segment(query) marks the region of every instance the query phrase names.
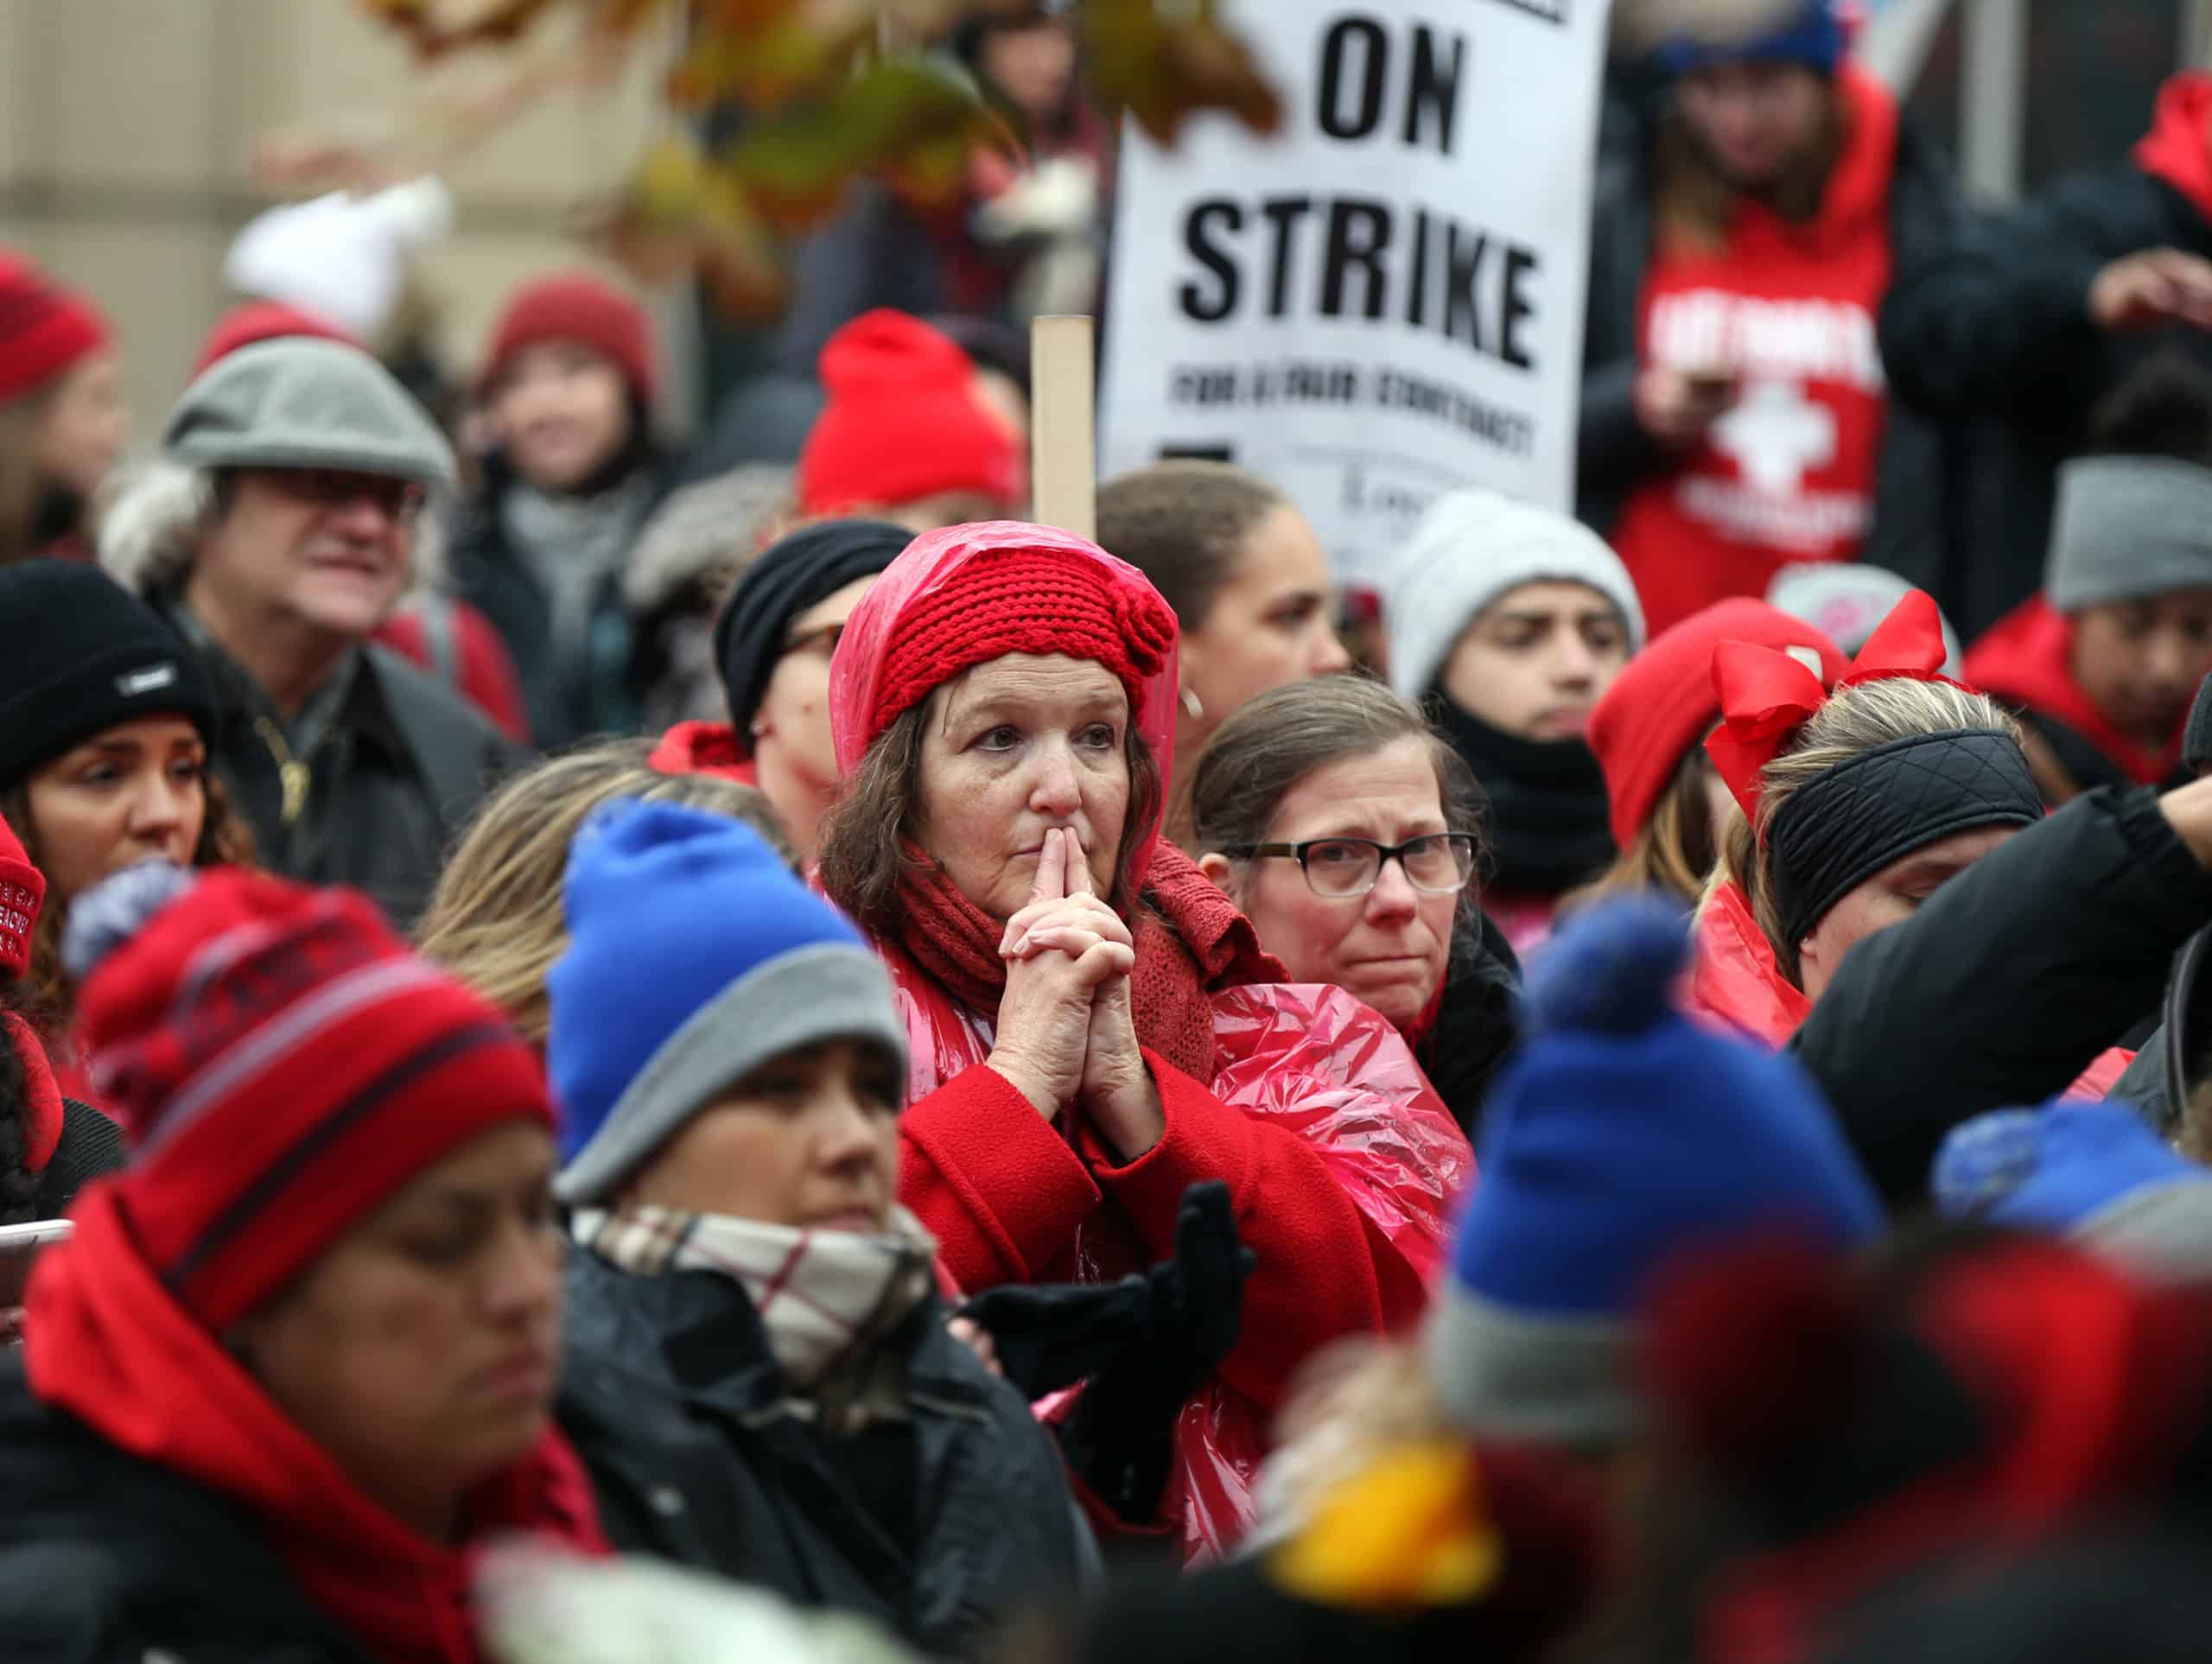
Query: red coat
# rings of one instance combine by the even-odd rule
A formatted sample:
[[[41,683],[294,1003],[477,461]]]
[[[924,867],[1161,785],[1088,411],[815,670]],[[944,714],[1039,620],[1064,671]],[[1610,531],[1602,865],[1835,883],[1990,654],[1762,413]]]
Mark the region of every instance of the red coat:
[[[2158,752],[2148,751],[2116,728],[2074,679],[2071,665],[2076,622],[2052,608],[2040,593],[2022,603],[1974,643],[1965,659],[1962,676],[1970,685],[2024,713],[2059,723],[2070,729],[2138,785],[2158,785],[2175,775],[2180,767],[2187,713],[2185,707],[2167,743]]]
[[[671,727],[664,734],[648,759],[651,767],[664,775],[709,774],[748,786],[759,786],[757,765],[740,743],[734,729],[729,724],[688,721]]]
[[[1240,1232],[1259,1261],[1245,1293],[1243,1338],[1185,1422],[1179,1501],[1187,1553],[1224,1552],[1254,1518],[1249,1482],[1268,1444],[1265,1430],[1296,1368],[1324,1345],[1349,1335],[1403,1333],[1426,1309],[1427,1286],[1446,1256],[1457,1203],[1476,1172],[1471,1149],[1400,1036],[1387,1021],[1337,987],[1275,984],[1231,989],[1213,998],[1219,1070],[1211,1089],[1147,1052],[1166,1115],[1166,1135],[1135,1162],[1119,1166],[1081,1134],[1057,1128],[1000,1075],[985,1066],[991,1031],[894,949],[884,949],[912,1046],[909,1105],[902,1118],[899,1198],[937,1236],[944,1266],[968,1291],[1012,1282],[1109,1280],[1173,1256],[1178,1207],[1188,1185],[1212,1178],[1227,1181]]]

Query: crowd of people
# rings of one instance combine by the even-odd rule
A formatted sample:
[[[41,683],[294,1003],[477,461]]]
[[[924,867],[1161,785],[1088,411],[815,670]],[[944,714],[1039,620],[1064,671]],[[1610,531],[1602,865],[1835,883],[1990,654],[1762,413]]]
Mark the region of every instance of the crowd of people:
[[[432,234],[423,189],[271,211],[232,251],[237,287],[150,444],[130,447],[118,399],[120,337],[92,299],[22,256],[0,269],[0,1651],[86,1664],[555,1664],[555,1661],[1433,1659],[1728,1664],[2201,1657],[2194,1574],[2212,1522],[2212,79],[2177,77],[2133,157],[2001,213],[1973,204],[1851,52],[1844,7],[1785,0],[1747,34],[1618,66],[1597,187],[1576,514],[1456,488],[1430,502],[1357,632],[1291,480],[1178,458],[1103,483],[1093,538],[1031,522],[1024,310],[1084,285],[1110,153],[1057,7],[965,25],[950,48],[1034,139],[1034,173],[983,180],[958,225],[864,190],[814,245],[779,364],[683,441],[650,313],[618,283],[543,273],[511,295],[466,377],[442,378],[387,317],[407,283],[334,251]]]

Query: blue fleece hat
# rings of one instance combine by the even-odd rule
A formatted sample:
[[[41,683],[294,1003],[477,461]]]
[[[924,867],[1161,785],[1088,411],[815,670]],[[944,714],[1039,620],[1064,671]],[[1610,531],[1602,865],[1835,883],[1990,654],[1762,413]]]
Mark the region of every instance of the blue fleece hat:
[[[1797,0],[1770,29],[1735,41],[1717,41],[1678,35],[1657,48],[1655,56],[1659,69],[1669,78],[1723,65],[1750,62],[1802,64],[1825,75],[1834,73],[1849,46],[1840,0]]]
[[[1882,1209],[1813,1083],[1793,1057],[1698,1028],[1675,1010],[1670,994],[1688,957],[1687,925],[1679,907],[1654,896],[1601,904],[1568,922],[1536,961],[1529,986],[1530,1037],[1501,1077],[1484,1109],[1479,1179],[1462,1219],[1451,1273],[1430,1321],[1429,1356],[1436,1389],[1452,1419],[1470,1434],[1581,1445],[1618,1443],[1639,1425],[1627,1352],[1635,1308],[1652,1273],[1686,1249],[1764,1228],[1785,1229],[1840,1251],[1872,1238],[1883,1228]]]
[[[906,1070],[906,1042],[886,971],[851,923],[802,884],[766,841],[742,822],[701,810],[619,799],[589,819],[570,850],[564,890],[570,944],[549,973],[548,1073],[564,1114],[558,1197],[571,1205],[604,1202],[690,1117],[761,1064],[802,1047],[844,1038],[879,1045]]]
[[[2132,1111],[2114,1104],[2058,1102],[2041,1109],[2002,1111],[1982,1115],[1953,1130],[1937,1156],[1930,1187],[1945,1215],[2072,1238],[2133,1272],[2162,1279],[2195,1280],[2212,1278],[2212,1172],[2179,1156]]]

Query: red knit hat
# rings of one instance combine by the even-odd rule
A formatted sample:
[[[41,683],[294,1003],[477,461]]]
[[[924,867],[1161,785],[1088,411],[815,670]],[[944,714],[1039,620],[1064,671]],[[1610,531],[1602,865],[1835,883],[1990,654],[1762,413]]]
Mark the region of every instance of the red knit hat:
[[[494,1126],[519,1118],[551,1128],[555,1121],[540,1064],[493,1007],[408,949],[367,899],[350,891],[308,889],[263,873],[219,868],[195,875],[161,862],[131,868],[78,899],[67,955],[82,978],[81,1031],[102,1101],[123,1124],[134,1153],[115,1191],[148,1259],[186,1307],[214,1331],[255,1310],[359,1219],[454,1149]]]
[[[29,967],[33,937],[45,896],[46,882],[41,872],[31,862],[19,838],[4,820],[0,820],[0,979],[19,979]]]
[[[586,272],[558,274],[527,283],[511,296],[493,327],[491,345],[479,378],[479,387],[491,388],[523,349],[541,342],[558,340],[582,344],[613,362],[639,403],[651,410],[658,395],[654,329],[647,313],[634,299],[610,283]]]
[[[819,373],[829,400],[802,448],[798,472],[799,505],[807,516],[840,513],[861,507],[890,508],[945,492],[972,491],[1013,511],[1027,494],[1026,470],[1018,436],[976,396],[974,362],[947,336],[913,316],[880,308],[851,321],[830,337],[819,359]]]
[[[247,346],[270,340],[302,337],[327,340],[366,349],[365,344],[338,324],[312,311],[281,302],[255,301],[238,304],[220,317],[203,341],[188,379],[194,380],[212,365]]]
[[[988,549],[957,567],[940,587],[918,598],[898,618],[897,632],[885,651],[862,749],[931,691],[973,666],[1008,654],[1061,655],[1096,662],[1113,672],[1125,685],[1133,713],[1143,708],[1145,679],[1158,673],[1178,639],[1175,615],[1154,589],[1116,582],[1097,562],[1065,549],[1013,547]]]
[[[61,287],[27,257],[0,249],[0,402],[9,401],[46,384],[109,341],[112,333],[105,317],[84,294]]]
[[[1617,844],[1624,849],[1642,829],[1684,757],[1721,716],[1710,669],[1714,649],[1723,641],[1738,640],[1783,651],[1797,647],[1818,654],[1821,682],[1829,685],[1850,669],[1848,660],[1819,629],[1756,599],[1737,598],[1721,601],[1681,621],[1657,636],[1621,670],[1592,713],[1586,738],[1601,763],[1610,794],[1611,827]]]

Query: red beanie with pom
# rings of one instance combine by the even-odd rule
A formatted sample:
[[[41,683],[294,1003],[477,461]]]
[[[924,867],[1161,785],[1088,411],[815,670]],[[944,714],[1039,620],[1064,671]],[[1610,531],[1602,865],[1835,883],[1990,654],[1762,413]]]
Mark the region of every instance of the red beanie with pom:
[[[1133,713],[1144,706],[1144,681],[1159,671],[1178,639],[1176,617],[1154,589],[1114,582],[1096,562],[1062,549],[1010,548],[982,552],[956,568],[941,586],[918,600],[902,613],[883,658],[866,735],[868,744],[937,687],[977,664],[1010,654],[1058,655],[1099,663],[1123,683]]]
[[[106,319],[85,295],[60,287],[35,264],[13,251],[0,250],[0,402],[6,402],[45,385],[108,342],[112,333]]]
[[[891,309],[877,309],[854,320],[833,334],[822,352],[818,372],[829,401],[803,447],[797,474],[801,511],[813,517],[861,508],[888,509],[947,492],[975,492],[1012,511],[1027,494],[1026,472],[1018,436],[976,396],[974,362],[950,338],[919,320]]]
[[[1616,677],[1593,711],[1586,738],[1602,765],[1609,790],[1611,829],[1617,845],[1624,850],[1642,829],[1685,756],[1719,719],[1721,713],[1710,669],[1715,648],[1723,641],[1742,641],[1781,651],[1802,650],[1816,655],[1821,682],[1830,686],[1851,668],[1846,657],[1820,630],[1757,599],[1738,598],[1722,601],[1683,619],[1653,638]]]
[[[294,338],[324,339],[366,350],[365,344],[340,326],[309,310],[281,302],[255,301],[237,305],[220,317],[203,341],[188,379],[194,380],[211,365],[244,347],[265,340]]]
[[[359,1220],[446,1155],[494,1126],[519,1119],[551,1129],[556,1122],[540,1063],[494,1007],[444,972],[410,953],[367,898],[349,891],[310,889],[264,874],[221,867],[194,874],[157,861],[129,869],[78,898],[65,955],[81,979],[80,1032],[104,1104],[123,1125],[133,1149],[130,1167],[111,1182],[147,1258],[186,1308],[218,1333],[274,1294]]]
[[[588,273],[565,273],[537,280],[521,287],[510,298],[494,326],[491,346],[479,378],[480,388],[493,387],[516,355],[530,346],[555,340],[578,343],[601,354],[615,365],[635,397],[650,410],[658,397],[654,333],[651,320],[640,303],[612,284]]]

